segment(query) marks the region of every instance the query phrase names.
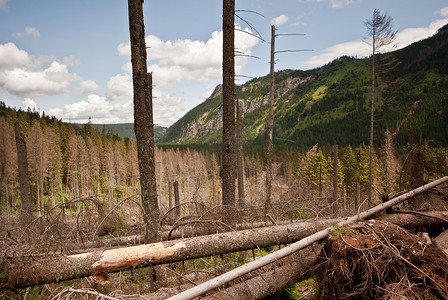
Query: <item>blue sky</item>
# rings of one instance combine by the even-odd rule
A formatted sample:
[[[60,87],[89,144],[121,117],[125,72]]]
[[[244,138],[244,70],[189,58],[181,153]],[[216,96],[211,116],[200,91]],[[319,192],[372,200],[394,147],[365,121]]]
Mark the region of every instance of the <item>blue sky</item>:
[[[0,100],[12,107],[35,108],[65,121],[84,123],[91,117],[94,123],[120,123],[133,121],[132,92],[127,5],[126,0],[38,0],[0,0]],[[255,77],[265,76],[269,71],[270,25],[275,23],[278,33],[304,33],[304,36],[279,37],[276,41],[276,50],[299,49],[313,49],[313,51],[296,53],[281,53],[276,56],[276,70],[291,69],[309,69],[321,66],[342,55],[363,57],[369,55],[369,48],[362,40],[367,32],[362,22],[371,17],[374,7],[392,16],[397,34],[396,44],[399,48],[432,35],[442,26],[448,23],[448,3],[443,0],[236,0],[237,14],[260,33],[265,42],[239,31],[236,32],[236,48],[242,52],[259,58],[238,57],[236,61],[236,75]],[[149,61],[148,65],[154,79],[154,123],[164,126],[171,125],[191,109],[206,99],[221,80],[222,18],[222,0],[145,0],[144,11]],[[253,32],[245,22],[236,17],[235,22],[240,29]],[[240,83],[248,79],[237,77]],[[258,14],[243,11],[254,11]]]

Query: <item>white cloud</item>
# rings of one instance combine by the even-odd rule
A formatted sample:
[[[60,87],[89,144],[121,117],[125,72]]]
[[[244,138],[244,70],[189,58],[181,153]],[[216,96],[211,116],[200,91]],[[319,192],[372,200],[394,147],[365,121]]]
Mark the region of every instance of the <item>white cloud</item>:
[[[94,94],[89,94],[86,99],[69,104],[65,104],[63,108],[57,108],[49,110],[49,114],[70,122],[83,123],[87,123],[90,116],[93,123],[114,123],[133,122],[133,103],[132,98],[126,101],[109,101],[107,97]],[[154,123],[163,126],[169,126],[183,116],[185,110],[179,105],[184,101],[183,97],[161,91],[154,91],[153,107]]]
[[[100,89],[98,85],[95,81],[91,80],[80,81],[80,93],[83,94],[88,94],[92,92],[97,91]]]
[[[172,124],[181,118],[185,113],[185,109],[180,105],[186,100],[182,97],[174,94],[169,93],[159,90],[154,90],[153,109],[154,119],[154,123],[163,126],[168,126]]]
[[[64,105],[64,109],[58,108],[49,110],[49,114],[54,115],[58,118],[61,118],[66,121],[83,123],[87,123],[90,116],[93,123],[109,123],[128,122],[132,122],[132,116],[133,110],[130,102],[123,103],[120,102],[114,103],[107,101],[105,97],[94,94],[89,94],[87,99]]]
[[[409,28],[405,29],[397,34],[396,39],[396,43],[398,48],[404,47],[412,43],[429,37],[435,34],[440,28],[448,23],[448,18],[437,20],[433,22],[427,27],[413,28]]]
[[[290,19],[287,15],[283,14],[279,16],[272,19],[271,20],[271,24],[276,25],[274,26],[279,26],[284,24],[288,22]]]
[[[27,36],[33,36],[34,38],[38,38],[40,36],[40,32],[34,27],[26,27],[24,32],[15,33],[14,36],[18,38],[21,38]]]
[[[37,106],[36,102],[33,99],[29,98],[25,98],[21,103],[21,108],[24,110],[28,110],[29,107],[32,111],[34,109],[36,110],[38,109]]]
[[[337,58],[345,55],[350,56],[369,56],[371,53],[371,48],[361,40],[353,41],[341,43],[330,47],[324,50],[322,54],[316,55],[309,58],[306,62],[307,65],[311,67],[316,67],[321,66]],[[429,37],[433,35],[444,25],[448,23],[448,18],[437,20],[431,23],[428,27],[410,28],[405,29],[397,33],[394,45],[397,49],[405,47],[412,43]],[[382,51],[390,51],[392,48],[386,48]]]
[[[54,59],[46,68],[42,66],[43,62],[48,60],[48,57],[35,59],[25,51],[17,48],[16,44],[10,43],[5,44],[0,44],[0,88],[11,94],[23,97],[37,97],[49,95],[54,95],[66,92],[71,82],[81,80],[78,76],[69,72],[66,65]]]
[[[316,67],[321,66],[328,63],[337,58],[345,55],[352,56],[365,56],[369,55],[370,49],[368,45],[361,40],[357,41],[354,41],[342,43],[332,46],[324,50],[324,53],[310,57],[306,62],[307,65],[311,67]]]
[[[6,11],[10,10],[9,9],[7,5],[7,2],[11,1],[9,0],[0,0],[0,10]]]
[[[107,83],[107,91],[106,93],[108,98],[112,100],[131,100],[133,96],[133,87],[130,74],[119,74],[115,76],[110,78]]]
[[[0,72],[6,69],[15,67],[20,68],[25,67],[29,68],[33,64],[32,57],[30,57],[26,51],[18,49],[14,43],[8,43],[4,44],[0,44]]]
[[[441,9],[438,11],[436,12],[443,17],[447,17],[448,15],[448,6],[446,7],[445,7]]]
[[[146,38],[146,45],[150,47],[148,50],[148,58],[151,60],[148,69],[154,73],[154,85],[164,87],[171,87],[179,83],[184,80],[196,82],[207,82],[214,78],[218,78],[221,76],[222,62],[222,31],[215,31],[207,41],[183,39],[163,41],[156,36],[151,35]],[[251,49],[258,43],[258,39],[240,31],[236,31],[235,36],[235,45],[237,49],[245,54],[251,54]],[[247,61],[247,57],[236,57],[235,64],[235,68],[237,73],[241,71]],[[119,55],[124,56],[130,56],[130,48],[129,44],[120,44],[117,48]],[[128,63],[121,68],[127,72],[131,72],[131,65]]]
[[[195,83],[207,83],[221,77],[222,69],[222,43],[223,35],[222,31],[214,31],[207,41],[185,39],[169,40],[165,41],[154,35],[146,36],[146,41],[149,62],[148,71],[153,72],[153,83],[155,87],[153,91],[154,119],[155,123],[164,126],[169,126],[184,115],[185,109],[180,105],[186,100],[182,97],[167,91],[180,83],[190,84]],[[106,95],[108,100],[128,99],[132,100],[132,83],[130,75],[132,71],[132,63],[128,62],[121,67],[128,74],[119,74],[109,79]],[[258,43],[259,39],[240,31],[235,31],[235,47],[237,51],[248,55],[252,54],[252,48]],[[247,57],[237,56],[235,60],[235,73],[240,75],[247,62]],[[118,55],[130,58],[130,45],[122,43],[117,46]],[[242,29],[240,25],[236,25],[238,29]],[[243,30],[250,32],[249,28]],[[214,86],[207,96],[213,91]]]

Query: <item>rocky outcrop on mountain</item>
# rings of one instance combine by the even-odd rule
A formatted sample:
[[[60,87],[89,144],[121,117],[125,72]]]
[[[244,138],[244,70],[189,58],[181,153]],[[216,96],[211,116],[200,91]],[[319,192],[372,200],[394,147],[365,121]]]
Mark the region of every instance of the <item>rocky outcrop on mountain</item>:
[[[222,120],[223,116],[222,109],[221,107],[215,118],[206,122],[203,121],[207,119],[207,115],[212,112],[206,112],[198,119],[194,120],[186,125],[182,130],[182,132],[180,140],[190,140],[194,138],[200,138],[205,136],[211,132],[222,127]],[[260,107],[269,103],[269,94],[268,94],[252,99],[238,101],[242,117],[247,114],[252,112]],[[287,87],[276,90],[274,94],[274,99],[294,88],[309,81],[311,78],[310,76],[305,78],[299,77],[289,77],[286,79]],[[213,98],[222,93],[222,84],[219,84],[215,89],[209,98]]]

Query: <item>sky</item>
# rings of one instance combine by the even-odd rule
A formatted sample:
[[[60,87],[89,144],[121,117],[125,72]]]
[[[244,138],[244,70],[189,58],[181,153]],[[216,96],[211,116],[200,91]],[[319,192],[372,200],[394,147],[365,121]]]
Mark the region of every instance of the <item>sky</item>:
[[[0,101],[11,107],[26,109],[30,108],[72,123],[86,123],[91,118],[92,123],[133,123],[132,77],[130,55],[127,1],[123,0],[0,0]],[[444,0],[235,0],[237,10],[235,19],[236,77],[236,83],[241,84],[250,79],[267,75],[269,71],[271,25],[276,25],[276,34],[304,34],[278,36],[275,41],[276,51],[289,50],[310,50],[298,52],[285,52],[276,54],[275,70],[294,69],[307,70],[322,66],[343,55],[362,57],[368,56],[371,50],[363,40],[367,37],[364,22],[371,17],[375,8],[393,17],[393,27],[397,34],[394,46],[398,49],[435,34],[439,28],[448,23],[448,2]],[[154,124],[168,127],[207,98],[221,81],[222,67],[222,0],[145,0],[143,6],[149,71],[153,72],[154,93]]]

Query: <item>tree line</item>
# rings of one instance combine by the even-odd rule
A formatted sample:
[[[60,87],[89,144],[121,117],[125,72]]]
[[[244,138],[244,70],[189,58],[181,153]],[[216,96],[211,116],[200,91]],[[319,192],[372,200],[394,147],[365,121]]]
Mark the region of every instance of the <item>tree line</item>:
[[[2,104],[0,119],[0,187],[1,209],[3,215],[14,215],[20,212],[20,196],[17,166],[17,153],[14,135],[14,119],[19,120],[21,130],[25,135],[27,145],[32,197],[37,209],[41,211],[68,200],[88,196],[98,197],[110,206],[127,196],[139,193],[139,175],[136,142],[132,139],[122,139],[110,132],[97,130],[87,124],[80,127],[31,111],[17,111]],[[213,153],[203,150],[194,150],[187,147],[179,148],[161,148],[155,147],[157,190],[160,205],[162,212],[170,207],[169,201],[172,196],[172,183],[178,181],[182,201],[200,201],[212,206],[221,204],[219,152]],[[441,147],[429,141],[420,143],[416,137],[414,144],[399,148],[394,147],[392,133],[387,133],[382,146],[375,151],[374,170],[375,186],[384,191],[390,192],[399,189],[399,181],[405,188],[408,183],[410,174],[406,171],[411,163],[409,153],[419,147],[422,151],[425,181],[447,174],[448,148]],[[333,155],[333,147],[316,146],[307,151],[301,151],[293,147],[279,147],[275,149],[273,161],[277,167],[274,172],[274,182],[280,177],[287,178],[289,182],[300,181],[301,197],[327,196],[331,194],[334,162]],[[338,188],[340,197],[346,197],[348,205],[354,206],[356,199],[360,200],[365,194],[368,184],[368,149],[365,144],[341,147],[338,152]],[[261,205],[263,190],[260,186],[263,182],[265,158],[263,149],[246,149],[244,157],[246,196],[247,205]],[[273,201],[278,201],[281,196],[276,196]],[[281,194],[286,191],[275,191]]]

